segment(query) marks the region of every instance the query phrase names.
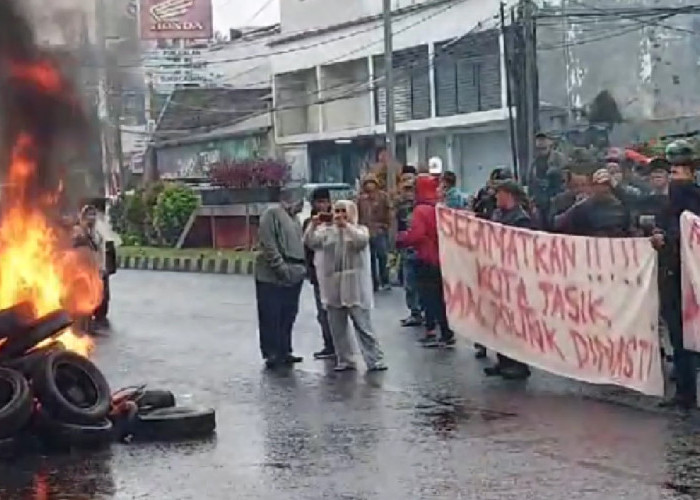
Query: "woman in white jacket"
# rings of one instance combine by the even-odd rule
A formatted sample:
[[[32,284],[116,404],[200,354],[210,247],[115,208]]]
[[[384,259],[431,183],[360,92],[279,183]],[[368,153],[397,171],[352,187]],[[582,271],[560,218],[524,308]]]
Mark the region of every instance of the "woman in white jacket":
[[[355,370],[356,366],[353,358],[354,350],[348,328],[348,320],[352,321],[360,349],[369,371],[383,371],[387,369],[384,363],[384,356],[373,332],[370,312],[373,307],[373,287],[371,275],[369,247],[369,232],[367,228],[358,224],[357,207],[352,201],[337,201],[334,206],[333,223],[324,223],[317,217],[313,218],[305,234],[305,244],[315,251],[315,260],[322,301],[327,310],[337,357],[335,371]]]

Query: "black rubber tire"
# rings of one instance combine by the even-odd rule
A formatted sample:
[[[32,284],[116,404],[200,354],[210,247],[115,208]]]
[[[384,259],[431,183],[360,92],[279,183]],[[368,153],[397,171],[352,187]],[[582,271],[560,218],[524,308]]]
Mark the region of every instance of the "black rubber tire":
[[[47,346],[27,353],[21,357],[9,360],[10,361],[3,362],[3,366],[7,367],[22,373],[25,377],[30,378],[36,369],[39,363],[51,352],[65,350],[64,346],[59,342],[55,342]]]
[[[0,349],[0,362],[21,356],[38,344],[62,331],[66,328],[72,325],[73,321],[66,311],[58,310],[36,320],[26,333],[22,335],[10,338]]]
[[[26,333],[30,326],[31,322],[28,318],[31,318],[33,311],[33,306],[29,303],[20,303],[10,308],[0,311],[0,339],[12,338]]]
[[[214,409],[182,407],[175,407],[156,410],[143,414],[138,414],[133,424],[133,435],[135,440],[172,440],[200,438],[213,434],[217,426]]]
[[[8,399],[0,408],[0,439],[13,437],[26,426],[31,417],[33,409],[33,399],[29,384],[23,375],[17,371],[6,368],[0,368],[0,383],[6,392],[5,395]]]
[[[101,421],[106,418],[109,412],[111,403],[111,393],[107,380],[97,367],[89,360],[75,353],[68,351],[56,351],[48,354],[38,365],[32,376],[32,381],[35,394],[47,414],[55,419],[68,423],[89,425]],[[68,388],[60,386],[69,382],[80,382],[81,386],[72,385]],[[91,400],[88,402],[77,402],[78,397]],[[69,389],[74,392],[71,394],[63,393]]]
[[[50,448],[65,449],[77,448],[84,449],[93,449],[107,446],[115,440],[115,434],[112,422],[105,418],[90,424],[74,424],[61,421],[53,418],[45,412],[43,408],[38,408],[33,419],[33,428],[42,443]]]
[[[174,395],[171,391],[165,390],[157,390],[146,390],[136,401],[140,412],[145,414],[145,413],[161,409],[172,408],[176,406],[176,400]]]

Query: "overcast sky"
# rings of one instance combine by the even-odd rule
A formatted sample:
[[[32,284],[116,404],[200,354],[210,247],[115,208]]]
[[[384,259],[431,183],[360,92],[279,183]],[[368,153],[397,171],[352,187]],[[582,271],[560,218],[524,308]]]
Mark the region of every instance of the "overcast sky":
[[[273,24],[279,21],[279,0],[213,0],[214,18],[214,29],[226,33],[230,27],[249,26],[263,26]]]

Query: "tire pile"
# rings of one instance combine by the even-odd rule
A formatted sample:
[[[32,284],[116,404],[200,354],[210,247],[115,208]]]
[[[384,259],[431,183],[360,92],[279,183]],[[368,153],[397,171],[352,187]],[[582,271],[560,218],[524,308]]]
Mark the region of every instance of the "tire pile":
[[[177,407],[174,395],[168,391],[150,391],[144,386],[119,391],[112,395],[107,381],[99,369],[88,359],[63,348],[62,344],[55,342],[40,348],[34,348],[39,344],[55,337],[72,324],[70,316],[64,311],[57,311],[30,323],[23,321],[22,305],[0,312],[0,435],[0,455],[12,455],[30,450],[88,448],[98,448],[116,441],[189,439],[203,437],[213,434],[216,426],[214,410]]]

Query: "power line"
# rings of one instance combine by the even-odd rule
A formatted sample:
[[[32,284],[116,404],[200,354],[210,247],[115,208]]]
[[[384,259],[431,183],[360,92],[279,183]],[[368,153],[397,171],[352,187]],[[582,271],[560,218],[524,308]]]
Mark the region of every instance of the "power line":
[[[627,29],[622,29],[614,33],[591,38],[573,41],[565,44],[543,45],[538,47],[538,50],[556,50],[569,47],[574,47],[607,40],[620,37],[629,33],[642,30],[644,26],[633,26]],[[670,14],[671,15],[660,16],[659,20],[665,20],[674,15]]]
[[[346,92],[336,97],[298,104],[298,100],[318,94],[318,91],[309,92],[289,101],[290,105],[278,105],[254,113],[226,123],[212,125],[212,129],[234,126],[238,124],[266,114],[288,110],[305,108],[311,105],[317,105],[347,99],[353,96],[366,94],[378,83],[383,81],[383,77],[379,77],[369,82],[360,82]],[[440,47],[441,51],[433,54],[432,58],[428,58],[426,65],[421,60],[419,64],[414,63],[402,71],[409,70],[409,75],[413,76],[417,74],[417,69],[428,72],[434,67],[436,59],[443,54],[452,55],[451,51],[445,50],[455,45],[461,40],[479,30],[484,29],[484,23],[496,16],[491,16],[484,21],[480,22],[471,30],[463,34],[454,37]],[[170,136],[163,140],[178,139],[175,133],[184,135],[198,129],[207,128],[205,125],[191,128],[163,131],[159,132]],[[214,112],[209,109],[203,108],[203,112]],[[322,92],[330,89],[321,89]]]
[[[666,29],[688,34],[696,35],[700,34],[692,30],[679,27],[667,25],[657,22],[644,21],[638,18],[629,16],[622,14],[616,14],[621,19],[625,19],[645,25]],[[697,12],[700,6],[688,6],[675,9],[675,13],[668,17],[673,17],[680,14]],[[574,3],[586,8],[601,12],[605,12],[605,10],[598,7],[588,5],[578,0],[569,0]]]
[[[274,0],[267,0],[251,17],[245,24],[246,26],[251,24],[257,17],[271,5]]]
[[[450,4],[440,10],[423,17],[395,32],[394,35],[400,34],[416,27],[428,21],[433,18],[450,10],[459,4],[468,0],[459,0]],[[356,48],[348,52],[342,54],[324,62],[319,66],[327,66],[345,59],[349,56],[378,44],[383,43],[383,37]],[[317,93],[345,87],[348,83],[344,83],[339,85],[311,91],[301,97],[310,97]],[[453,38],[444,48],[451,46],[470,33]],[[361,86],[370,85],[365,91],[369,91],[375,82],[363,82],[357,86]],[[482,23],[478,23],[476,28],[482,25]],[[205,107],[201,110],[209,111]],[[178,103],[170,103],[176,105]]]
[[[457,36],[440,46],[440,51],[436,51],[432,56],[425,59],[415,57],[411,60],[409,65],[400,68],[399,77],[405,77],[408,70],[408,76],[420,76],[416,70],[428,72],[435,67],[437,59],[446,56],[452,55],[454,51],[448,50],[460,41],[477,30],[492,29],[498,28],[498,24],[492,28],[485,28],[482,21],[474,29],[462,35]],[[367,93],[375,86],[384,81],[384,76],[379,76],[368,82],[343,83],[311,91],[296,98],[288,102],[295,102],[306,97],[312,97],[315,95],[339,89],[351,91],[356,91],[360,94]],[[211,114],[217,114],[226,113],[226,110],[220,111],[202,107],[192,106],[174,101],[171,101],[170,105]],[[289,109],[293,109],[321,103],[317,101],[289,107],[285,106],[277,106],[274,111],[280,111]],[[338,99],[324,100],[324,103],[348,98],[348,95],[341,95]],[[239,108],[229,111],[232,113],[246,111]],[[249,111],[258,111],[258,107]]]

